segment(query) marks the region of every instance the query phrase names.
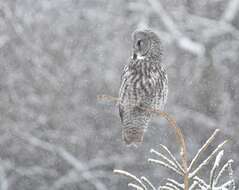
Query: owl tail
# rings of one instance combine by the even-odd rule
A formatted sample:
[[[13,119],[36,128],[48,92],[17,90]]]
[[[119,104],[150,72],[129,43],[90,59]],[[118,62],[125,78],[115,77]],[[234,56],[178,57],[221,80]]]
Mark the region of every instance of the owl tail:
[[[122,135],[123,141],[124,141],[126,145],[132,145],[137,147],[139,145],[143,142],[144,133],[145,129],[144,127],[126,127],[128,128],[123,128]]]

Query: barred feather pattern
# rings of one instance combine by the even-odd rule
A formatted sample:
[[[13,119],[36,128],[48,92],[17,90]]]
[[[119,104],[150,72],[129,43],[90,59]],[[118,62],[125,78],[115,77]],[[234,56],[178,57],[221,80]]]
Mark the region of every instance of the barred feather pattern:
[[[143,140],[144,133],[147,128],[151,116],[150,112],[145,110],[152,109],[158,109],[162,110],[167,100],[168,86],[168,82],[166,73],[163,67],[160,63],[160,59],[156,59],[151,57],[147,57],[144,59],[131,59],[128,65],[125,66],[123,74],[121,80],[121,85],[119,95],[120,100],[119,103],[119,112],[123,128],[122,133],[122,137],[124,141],[127,145],[136,145],[140,144]]]

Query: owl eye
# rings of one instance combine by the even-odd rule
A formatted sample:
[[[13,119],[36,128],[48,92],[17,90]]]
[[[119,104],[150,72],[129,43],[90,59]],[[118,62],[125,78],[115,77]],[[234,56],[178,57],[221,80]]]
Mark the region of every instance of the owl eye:
[[[137,45],[140,49],[143,45],[143,41],[142,40],[139,40],[137,41]]]

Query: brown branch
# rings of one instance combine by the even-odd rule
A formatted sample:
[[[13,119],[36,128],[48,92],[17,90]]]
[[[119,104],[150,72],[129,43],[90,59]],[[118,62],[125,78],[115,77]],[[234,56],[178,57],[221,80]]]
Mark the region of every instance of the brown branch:
[[[187,190],[189,189],[189,181],[188,166],[188,162],[186,145],[183,134],[181,130],[176,124],[176,120],[167,113],[159,110],[155,110],[146,108],[141,108],[148,112],[150,112],[158,116],[162,116],[163,117],[168,121],[170,125],[169,126],[173,128],[175,132],[176,136],[176,138],[180,146],[180,150],[181,160],[184,172],[184,189]],[[98,100],[114,101],[118,102],[119,98],[106,95],[100,95],[102,96],[97,96],[97,98]]]
[[[111,96],[105,95],[98,95],[97,97],[97,101],[102,102],[106,101],[110,102],[114,102],[114,103],[118,104],[119,98]]]
[[[184,189],[187,190],[189,189],[189,181],[188,166],[187,162],[188,164],[187,152],[186,145],[183,134],[181,130],[176,124],[176,120],[167,113],[166,112],[162,112],[158,110],[148,110],[159,116],[160,116],[164,117],[169,123],[171,128],[172,127],[173,128],[176,134],[176,138],[180,146],[181,151],[180,149],[181,160],[184,171]]]

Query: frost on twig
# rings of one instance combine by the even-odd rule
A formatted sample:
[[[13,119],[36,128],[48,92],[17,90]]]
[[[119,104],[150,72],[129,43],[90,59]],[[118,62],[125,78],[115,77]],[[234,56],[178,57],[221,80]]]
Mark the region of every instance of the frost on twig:
[[[223,149],[222,151],[219,152],[215,160],[212,170],[210,172],[210,188],[213,188],[215,184],[214,185],[215,181],[216,173],[216,169],[218,168],[222,157],[224,153]]]
[[[224,143],[219,144],[213,152],[199,165],[195,170],[190,173],[189,177],[191,178],[197,174],[202,168],[208,164],[213,157],[215,157],[217,152],[222,149],[222,148],[225,144],[227,141],[222,142]]]
[[[180,146],[181,163],[178,161],[168,148],[164,145],[160,145],[161,149],[159,152],[154,149],[150,150],[151,154],[157,158],[149,158],[147,162],[160,165],[166,168],[183,177],[183,181],[181,182],[168,178],[165,185],[159,186],[159,189],[177,190],[181,189],[184,190],[202,189],[200,190],[220,190],[225,189],[236,190],[235,183],[233,177],[233,171],[231,166],[232,160],[230,160],[220,168],[220,163],[222,159],[224,152],[223,148],[227,141],[227,140],[224,141],[214,148],[214,149],[203,161],[199,162],[199,158],[203,155],[205,155],[206,150],[216,137],[219,132],[219,129],[216,129],[213,133],[197,152],[193,159],[188,166],[187,152],[185,140],[180,128],[177,127],[175,119],[165,112],[161,112],[160,110],[154,110],[142,108],[158,116],[163,116],[168,122],[170,127],[173,128],[176,134],[177,141]],[[134,180],[127,185],[130,187],[139,190],[146,190],[150,189],[154,190],[156,189],[148,179],[144,177],[139,178],[126,171],[122,170],[114,170],[114,173],[123,175],[128,177]],[[214,158],[214,162],[213,166],[209,172],[211,176],[198,176],[201,170],[207,166]],[[99,100],[105,100],[118,102],[118,98],[113,97],[103,95],[105,96],[100,96]],[[219,181],[225,178],[226,169],[228,173],[229,180],[219,186]],[[209,181],[207,184],[205,180],[209,177]]]
[[[162,150],[159,152],[153,149],[150,150],[151,154],[158,158],[149,158],[148,161],[154,164],[158,164],[168,169],[181,176],[184,176],[187,171],[189,174],[189,183],[188,189],[191,190],[236,190],[235,183],[233,176],[232,164],[233,160],[230,160],[223,164],[221,164],[224,153],[223,147],[227,141],[222,142],[217,146],[214,149],[201,163],[197,163],[199,159],[205,152],[207,148],[212,142],[216,137],[219,131],[217,128],[212,135],[208,139],[205,143],[198,151],[194,158],[192,160],[189,166],[186,171],[185,170],[181,162],[180,164],[177,160],[167,147],[163,145],[161,145]],[[129,182],[128,186],[135,189],[140,190],[150,190],[148,189],[157,190],[148,179],[144,177],[139,178],[125,171],[121,170],[114,170],[114,173],[120,174],[130,178],[134,181],[130,183]],[[183,190],[187,189],[184,181],[178,181],[167,177],[165,184],[159,186],[158,190]],[[201,169],[208,165],[212,160],[214,160],[212,168],[209,170],[210,176],[206,176],[200,173]]]
[[[189,168],[189,172],[191,170],[194,165],[194,164],[202,153],[204,151],[205,151],[209,144],[214,140],[216,136],[219,131],[219,129],[216,129],[212,135],[211,136],[199,150],[195,156],[190,164]]]
[[[156,186],[155,188],[152,183],[144,176],[143,176],[140,178],[139,178],[132,174],[126,171],[122,170],[114,170],[114,171],[115,174],[119,174],[125,176],[129,178],[135,182],[136,182],[136,184],[132,182],[128,183],[128,186],[138,190],[156,190]]]
[[[142,176],[141,179],[144,183],[145,182],[146,185],[147,183],[149,187],[150,186],[152,190],[156,190],[156,189],[152,183],[144,176]]]
[[[194,177],[193,178],[194,183],[198,183],[199,187],[201,187],[201,189],[212,190],[234,190],[236,189],[235,184],[235,182],[233,178],[233,172],[231,166],[231,164],[232,160],[230,160],[225,164],[222,167],[219,171],[218,173],[217,170],[219,168],[220,164],[224,151],[223,150],[218,153],[213,166],[210,172],[210,176],[208,185],[205,181],[207,180],[204,180],[196,176]],[[226,177],[222,175],[226,170],[227,168],[228,170],[229,176],[229,180],[221,184],[218,183],[220,179],[220,181],[221,181]]]

